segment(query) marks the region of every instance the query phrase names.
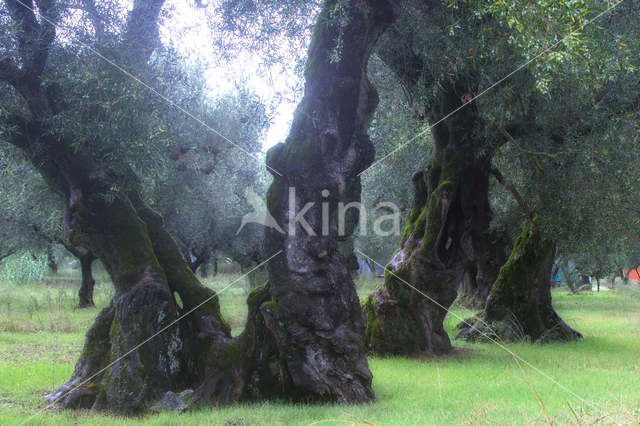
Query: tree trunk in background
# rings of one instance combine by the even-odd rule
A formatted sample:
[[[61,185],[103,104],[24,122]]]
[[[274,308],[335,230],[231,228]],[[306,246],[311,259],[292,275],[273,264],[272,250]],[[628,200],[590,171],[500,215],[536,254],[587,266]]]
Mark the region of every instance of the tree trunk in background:
[[[89,252],[80,258],[82,278],[81,287],[79,291],[79,308],[95,307],[93,299],[95,280],[92,275],[92,264],[96,257],[90,252]]]
[[[58,265],[55,256],[53,252],[53,247],[54,246],[50,245],[47,248],[47,259],[48,265],[54,275],[58,273]]]
[[[204,262],[200,267],[200,275],[202,279],[208,278],[208,262]]]
[[[68,246],[65,248],[74,255],[79,260],[81,267],[81,275],[82,277],[81,286],[79,290],[79,301],[78,308],[82,308],[95,307],[93,299],[95,280],[92,275],[92,262],[97,259],[94,254],[87,250],[84,250]]]
[[[474,341],[498,337],[503,340],[564,341],[582,339],[581,334],[570,327],[559,317],[552,306],[551,291],[551,276],[555,253],[555,243],[543,239],[536,225],[531,221],[526,221],[523,227],[523,231],[517,239],[507,262],[501,270],[499,276],[492,289],[484,311],[477,316],[466,320],[458,325],[459,331],[456,337]]]
[[[460,283],[459,292],[460,295],[457,302],[460,306],[470,309],[482,309],[477,307],[478,303],[478,294],[482,292],[476,279],[478,272],[477,266],[474,261],[463,273],[462,279]]]
[[[192,249],[191,254],[196,259],[192,262],[188,262],[189,267],[195,275],[198,269],[198,268],[207,263],[211,255],[209,250],[206,246],[199,251],[198,252],[196,247]]]
[[[414,199],[400,247],[386,268],[384,285],[370,294],[363,304],[367,320],[366,336],[368,349],[381,355],[408,355],[417,356],[447,354],[451,349],[450,340],[443,327],[443,322],[449,308],[456,298],[456,291],[465,270],[483,256],[483,236],[492,218],[488,197],[490,160],[493,151],[480,136],[483,124],[478,118],[475,102],[454,113],[463,103],[461,97],[473,90],[461,83],[445,82],[445,93],[427,115],[431,124],[440,123],[433,127],[434,150],[426,170],[413,173]]]
[[[589,276],[581,274],[581,280],[582,286],[591,286],[591,281]]]
[[[505,252],[508,241],[493,232],[484,234],[484,239],[483,250],[476,250],[477,255],[477,259],[470,267],[465,270],[460,286],[460,295],[457,302],[460,306],[470,309],[484,309],[488,297],[490,293],[491,289],[499,274],[500,269],[506,262],[507,258]]]
[[[257,268],[258,264],[252,262],[246,266],[241,265],[242,271],[243,274],[247,274],[247,278],[249,279],[249,289],[253,290],[265,284],[269,280],[269,276],[266,268]]]
[[[265,267],[257,267],[267,260],[262,250],[258,247],[255,247],[241,252],[230,249],[228,253],[232,259],[240,265],[241,269],[241,273],[247,277],[249,281],[249,290],[253,290],[258,287],[264,285],[269,279],[268,273]]]
[[[360,180],[358,175],[372,163],[375,154],[373,145],[366,133],[378,101],[377,93],[366,78],[365,69],[370,51],[380,35],[398,17],[401,2],[394,0],[380,1],[363,1],[348,3],[348,22],[341,27],[337,22],[327,24],[336,1],[327,1],[314,30],[305,72],[305,95],[295,112],[290,134],[285,143],[274,146],[267,152],[267,164],[275,178],[267,193],[267,208],[286,234],[271,228],[266,228],[264,245],[267,257],[275,256],[268,264],[270,283],[268,288],[270,301],[263,304],[260,310],[269,331],[275,339],[286,393],[300,399],[347,402],[364,402],[375,398],[371,387],[372,375],[368,367],[364,345],[364,321],[352,278],[337,256],[338,242],[353,233],[352,220],[346,220],[345,230],[339,230],[338,203],[358,202],[360,198]],[[337,44],[343,44],[338,62],[331,62],[328,56]],[[346,215],[357,214],[354,208]],[[296,222],[297,214],[303,218]]]

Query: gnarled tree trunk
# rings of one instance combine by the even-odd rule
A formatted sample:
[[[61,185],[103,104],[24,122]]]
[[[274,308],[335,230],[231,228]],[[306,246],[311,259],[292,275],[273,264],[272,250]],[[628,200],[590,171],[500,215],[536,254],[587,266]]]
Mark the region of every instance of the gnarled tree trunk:
[[[214,293],[199,284],[180,255],[174,242],[162,228],[161,219],[150,211],[135,195],[117,194],[110,203],[105,196],[113,182],[111,177],[70,139],[49,127],[48,119],[60,112],[60,103],[51,97],[42,83],[42,76],[55,35],[52,23],[57,13],[55,1],[37,2],[38,15],[24,2],[5,1],[17,28],[19,56],[15,63],[10,58],[1,63],[0,78],[12,86],[24,100],[24,109],[3,117],[3,124],[15,128],[7,141],[21,149],[52,189],[60,195],[66,206],[62,235],[67,245],[84,247],[100,259],[111,277],[116,291],[111,304],[100,313],[87,335],[82,353],[70,380],[50,395],[49,400],[65,407],[76,406],[104,408],[124,414],[138,411],[148,402],[160,398],[169,390],[199,385],[209,348],[216,337],[229,335],[229,328],[220,315],[218,303]],[[123,36],[130,63],[136,65],[144,64],[153,51],[157,35],[157,19],[163,0],[135,1]],[[198,308],[178,325],[170,326],[180,315],[173,293],[179,294],[186,308]]]
[[[305,73],[305,95],[295,113],[290,134],[285,143],[271,148],[267,155],[267,163],[275,178],[267,194],[267,207],[285,233],[272,228],[266,229],[264,245],[267,257],[275,256],[268,264],[270,279],[270,301],[261,308],[267,327],[274,337],[279,352],[283,374],[289,378],[288,385],[302,396],[325,401],[360,402],[371,400],[374,396],[371,387],[372,376],[365,356],[364,337],[364,320],[352,278],[337,254],[339,241],[352,234],[354,221],[344,216],[358,213],[354,208],[341,216],[339,204],[360,201],[360,181],[358,174],[367,168],[374,160],[374,147],[366,132],[378,101],[377,93],[366,78],[365,68],[370,51],[380,35],[398,17],[401,2],[394,0],[349,3],[347,24],[326,24],[335,1],[326,2],[312,37]],[[327,54],[341,46],[339,62],[331,62]]]
[[[456,291],[464,272],[483,252],[483,235],[492,217],[488,199],[490,157],[493,151],[481,137],[482,122],[478,118],[476,106],[472,103],[459,110],[467,93],[473,89],[451,81],[443,84],[445,90],[437,104],[429,111],[428,117],[433,126],[434,149],[426,170],[413,174],[414,198],[400,247],[386,268],[384,285],[370,294],[363,304],[367,320],[366,338],[368,348],[375,353],[419,356],[445,354],[451,350],[450,340],[443,327],[444,318],[457,295]]]
[[[456,337],[474,341],[490,339],[498,337],[503,340],[563,341],[581,339],[581,334],[570,327],[559,317],[552,306],[551,291],[551,278],[553,263],[555,259],[555,243],[544,239],[533,221],[526,221],[522,233],[517,239],[507,262],[503,267],[492,289],[484,311],[458,325],[459,331]]]

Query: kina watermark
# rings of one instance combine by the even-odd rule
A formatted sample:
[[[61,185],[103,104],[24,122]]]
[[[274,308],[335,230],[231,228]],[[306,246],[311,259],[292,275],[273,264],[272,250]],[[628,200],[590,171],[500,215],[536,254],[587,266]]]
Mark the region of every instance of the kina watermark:
[[[237,236],[248,223],[256,223],[275,230],[280,233],[295,236],[299,226],[309,236],[319,235],[309,223],[305,216],[319,203],[321,208],[321,228],[320,235],[329,236],[332,216],[337,215],[337,232],[338,236],[346,235],[347,212],[351,209],[357,209],[359,213],[359,231],[361,236],[367,236],[368,228],[371,224],[375,235],[384,237],[393,235],[400,236],[400,210],[396,204],[391,202],[381,202],[374,206],[374,211],[386,214],[378,214],[372,222],[368,221],[367,210],[361,202],[351,202],[346,204],[342,202],[337,202],[337,208],[331,213],[330,202],[324,201],[320,203],[308,202],[299,209],[294,186],[288,189],[288,209],[285,215],[285,223],[281,226],[268,209],[264,200],[255,194],[252,187],[247,187],[245,191],[245,198],[252,207],[254,211],[245,215],[236,234]],[[325,189],[321,193],[323,198],[329,197],[329,191]]]

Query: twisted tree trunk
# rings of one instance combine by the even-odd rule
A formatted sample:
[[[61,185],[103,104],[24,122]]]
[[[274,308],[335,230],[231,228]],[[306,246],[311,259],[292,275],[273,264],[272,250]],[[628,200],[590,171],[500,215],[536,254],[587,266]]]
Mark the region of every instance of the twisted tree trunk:
[[[438,103],[429,111],[428,119],[433,125],[434,150],[426,170],[413,173],[414,199],[399,249],[386,268],[384,285],[370,294],[363,304],[367,320],[367,347],[378,354],[411,355],[416,356],[445,354],[451,350],[450,340],[442,325],[447,312],[457,295],[457,289],[465,270],[483,256],[483,235],[492,217],[488,199],[490,159],[493,151],[481,137],[482,122],[478,117],[475,103],[468,105],[456,112],[463,103],[465,94],[472,89],[452,80],[443,85],[446,89]]]
[[[271,148],[267,155],[267,163],[275,178],[267,194],[267,207],[285,233],[269,227],[265,232],[265,250],[268,257],[275,256],[268,264],[270,278],[269,293],[271,301],[263,305],[261,311],[267,327],[274,337],[280,356],[280,364],[289,386],[302,397],[341,402],[361,402],[371,400],[374,396],[371,387],[372,376],[365,356],[364,339],[364,321],[352,278],[337,254],[339,241],[348,238],[357,222],[357,211],[354,207],[345,214],[340,207],[360,200],[360,181],[358,174],[367,168],[374,160],[374,147],[366,132],[378,101],[377,93],[366,78],[365,68],[370,51],[380,35],[397,17],[400,11],[399,0],[363,1],[350,5],[346,15],[348,23],[327,25],[335,1],[327,1],[314,31],[305,72],[305,96],[296,110],[290,134],[285,143]],[[340,61],[329,61],[328,55],[337,45],[341,46]]]
[[[112,177],[64,135],[49,127],[49,119],[60,112],[60,103],[49,94],[42,82],[42,75],[47,65],[51,45],[55,39],[55,29],[52,24],[57,14],[55,0],[38,2],[35,11],[32,3],[6,0],[5,4],[16,24],[19,58],[2,60],[0,78],[12,86],[24,101],[24,108],[2,117],[4,125],[15,129],[8,138],[9,142],[20,148],[49,185],[66,202],[62,236],[67,245],[84,247],[100,259],[111,277],[116,291],[111,304],[100,313],[88,333],[81,356],[69,381],[47,399],[64,407],[78,406],[100,408],[126,414],[138,411],[145,403],[160,398],[169,390],[198,385],[203,375],[208,348],[217,336],[229,336],[229,328],[220,315],[218,303],[214,293],[199,284],[180,255],[174,242],[162,228],[161,219],[147,209],[134,193],[129,198],[120,192],[109,202],[105,196],[113,183]],[[145,63],[153,51],[157,37],[157,21],[163,0],[135,1],[123,39],[129,63],[138,66]],[[180,294],[186,309],[193,308],[206,301],[178,325],[169,326],[180,316],[173,292]]]

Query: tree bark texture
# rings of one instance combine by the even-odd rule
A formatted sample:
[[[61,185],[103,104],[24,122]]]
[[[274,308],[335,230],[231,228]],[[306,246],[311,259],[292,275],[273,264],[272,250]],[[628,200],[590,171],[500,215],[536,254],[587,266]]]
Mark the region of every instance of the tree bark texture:
[[[497,337],[503,340],[531,341],[564,341],[582,339],[582,335],[567,325],[558,315],[552,306],[551,289],[551,278],[553,263],[555,259],[555,243],[543,238],[534,222],[528,220],[523,227],[523,231],[517,239],[507,262],[503,267],[492,289],[484,311],[458,325],[459,332],[456,337],[474,341],[492,339]]]
[[[290,382],[285,384],[303,396],[326,401],[363,402],[375,398],[371,387],[372,377],[365,354],[364,339],[364,320],[352,278],[337,254],[339,241],[348,239],[358,219],[345,218],[343,230],[339,225],[339,203],[359,202],[360,198],[360,180],[358,175],[373,162],[375,151],[366,131],[378,102],[378,95],[366,77],[366,63],[371,50],[381,34],[397,17],[400,11],[400,2],[395,0],[351,2],[346,13],[348,23],[341,25],[330,15],[336,1],[327,1],[312,36],[305,73],[305,95],[295,113],[290,133],[285,143],[274,146],[267,152],[267,164],[275,177],[267,195],[267,208],[285,233],[272,228],[266,228],[264,245],[267,257],[276,256],[268,263],[270,300],[260,308],[266,325],[274,337],[279,352],[282,371]],[[329,61],[328,52],[341,45],[340,60],[336,62]],[[350,209],[345,216],[357,214],[356,209]]]
[[[449,81],[444,84],[445,90],[438,102],[429,111],[428,117],[433,126],[434,148],[426,170],[414,173],[413,177],[414,195],[413,204],[399,248],[386,268],[384,284],[369,295],[363,304],[367,321],[366,337],[368,349],[378,354],[421,356],[447,354],[451,349],[451,343],[443,327],[443,322],[449,308],[456,298],[458,286],[465,271],[473,264],[485,264],[484,234],[492,218],[488,197],[490,159],[493,151],[481,136],[482,125],[474,102],[455,112],[464,103],[464,95],[471,90],[460,82]]]

